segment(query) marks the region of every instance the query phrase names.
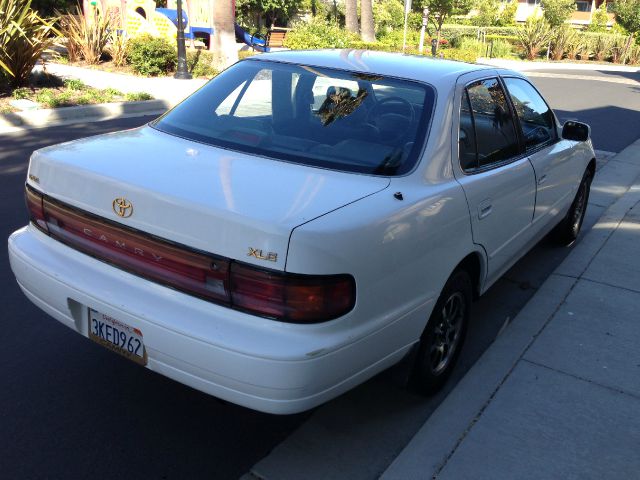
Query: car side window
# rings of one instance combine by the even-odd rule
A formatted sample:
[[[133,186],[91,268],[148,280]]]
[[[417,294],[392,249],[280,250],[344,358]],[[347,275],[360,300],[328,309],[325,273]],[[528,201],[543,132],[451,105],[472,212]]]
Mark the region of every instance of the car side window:
[[[474,123],[467,91],[465,89],[461,103],[460,116],[459,145],[459,159],[461,167],[465,172],[477,168],[477,152],[475,130]]]
[[[506,161],[519,153],[519,146],[513,118],[503,89],[496,78],[491,78],[472,83],[467,87],[467,91],[474,126],[477,149],[478,168]]]
[[[544,100],[530,83],[522,79],[516,78],[505,78],[504,80],[508,90],[517,115],[520,122],[525,145],[527,151],[534,150],[542,146],[550,144],[557,140],[557,132],[553,113]]]

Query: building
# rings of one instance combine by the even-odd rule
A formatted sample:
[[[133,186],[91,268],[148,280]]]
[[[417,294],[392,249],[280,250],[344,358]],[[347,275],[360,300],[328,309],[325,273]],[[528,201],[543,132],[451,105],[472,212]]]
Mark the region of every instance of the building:
[[[587,25],[591,23],[592,16],[605,0],[576,0],[576,11],[573,12],[569,20],[571,24],[577,25]],[[518,8],[516,14],[516,22],[524,22],[529,17],[537,12],[542,16],[542,11],[541,0],[518,0]],[[610,12],[608,26],[614,25],[614,15]],[[610,5],[614,2],[610,1],[607,4],[608,11]]]

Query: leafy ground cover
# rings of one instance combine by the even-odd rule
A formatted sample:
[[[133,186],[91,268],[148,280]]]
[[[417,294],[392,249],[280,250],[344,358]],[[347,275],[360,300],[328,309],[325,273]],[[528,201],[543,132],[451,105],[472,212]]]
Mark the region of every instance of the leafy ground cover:
[[[36,108],[54,108],[105,103],[149,100],[154,98],[150,95],[143,92],[125,94],[113,88],[97,89],[86,85],[79,80],[73,79],[62,80],[55,76],[41,73],[32,77],[31,86],[12,89],[5,87],[0,91],[0,113],[9,113],[21,110],[11,103],[15,100],[29,100],[38,104]]]

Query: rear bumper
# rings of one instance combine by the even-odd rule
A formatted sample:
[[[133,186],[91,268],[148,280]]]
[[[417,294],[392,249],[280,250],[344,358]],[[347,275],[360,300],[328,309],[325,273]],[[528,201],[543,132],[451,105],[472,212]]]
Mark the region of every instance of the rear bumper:
[[[291,325],[255,317],[201,300],[134,276],[74,250],[50,238],[30,225],[11,235],[9,239],[9,256],[12,269],[22,290],[31,301],[54,318],[83,335],[88,337],[88,309],[92,308],[122,321],[142,332],[148,355],[147,368],[209,394],[253,409],[271,413],[286,414],[307,410],[344,392],[401,359],[411,346],[384,353],[385,329],[355,339],[345,319],[314,325]]]

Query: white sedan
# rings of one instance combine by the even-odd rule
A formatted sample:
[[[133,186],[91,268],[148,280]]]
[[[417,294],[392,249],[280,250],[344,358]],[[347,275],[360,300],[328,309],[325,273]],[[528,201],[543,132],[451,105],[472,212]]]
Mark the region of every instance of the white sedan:
[[[24,294],[49,315],[86,337],[150,369],[202,391],[257,410],[281,414],[304,411],[341,394],[408,356],[412,362],[411,384],[424,392],[434,392],[446,381],[461,350],[474,296],[481,295],[515,262],[552,229],[562,243],[570,243],[578,237],[596,167],[588,125],[570,121],[561,126],[550,108],[526,77],[511,71],[436,59],[348,50],[264,54],[235,64],[161,118],[141,128],[66,143],[36,151],[31,158],[25,191],[31,222],[8,238],[11,267]]]

